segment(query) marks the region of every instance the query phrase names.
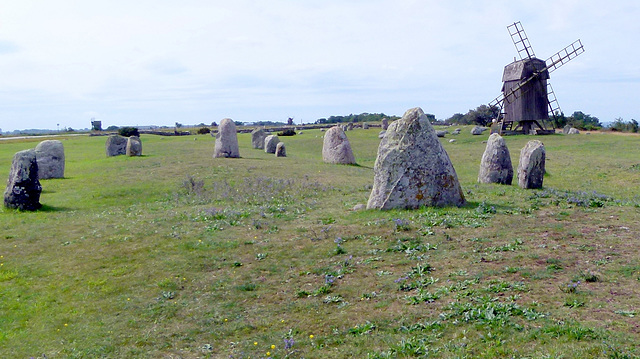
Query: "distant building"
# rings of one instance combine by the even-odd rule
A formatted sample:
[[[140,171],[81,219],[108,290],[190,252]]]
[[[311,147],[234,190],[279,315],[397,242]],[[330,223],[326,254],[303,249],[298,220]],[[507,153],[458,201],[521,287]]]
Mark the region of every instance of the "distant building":
[[[102,131],[102,128],[101,121],[92,119],[91,124],[91,129],[94,131]]]

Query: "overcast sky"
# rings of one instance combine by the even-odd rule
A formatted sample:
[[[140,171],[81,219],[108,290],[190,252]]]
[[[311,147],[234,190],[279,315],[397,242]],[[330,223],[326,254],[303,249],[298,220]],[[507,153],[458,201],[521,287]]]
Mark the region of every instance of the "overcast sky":
[[[639,119],[640,77],[640,6],[638,1],[591,1],[555,0],[551,1],[321,0],[224,0],[127,0],[57,1],[0,0],[0,128],[5,131],[32,128],[88,128],[92,117],[102,120],[103,125],[161,125],[210,123],[228,117],[238,121],[285,121],[289,116],[306,123],[333,115],[382,112],[389,115],[402,115],[407,109],[418,106],[442,120],[490,101],[500,93],[502,69],[518,55],[505,26],[521,20],[537,57],[545,59],[579,38],[587,51],[550,75],[551,81],[564,114],[582,111],[605,121]]]

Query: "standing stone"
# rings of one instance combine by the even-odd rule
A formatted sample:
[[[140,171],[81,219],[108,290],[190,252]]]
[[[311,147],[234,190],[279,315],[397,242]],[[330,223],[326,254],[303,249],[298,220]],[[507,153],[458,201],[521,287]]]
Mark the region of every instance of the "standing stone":
[[[578,134],[580,133],[578,129],[571,127],[573,128],[570,128],[567,134],[571,135]]]
[[[126,155],[129,156],[141,156],[142,154],[142,144],[140,138],[137,136],[130,136],[127,141],[126,150]],[[194,140],[196,139],[195,137]]]
[[[352,122],[351,122],[347,124],[347,131],[349,131],[353,130],[354,125],[353,124]]]
[[[572,128],[571,126],[567,124],[567,126],[566,124],[563,128],[563,134],[569,134],[570,129]]]
[[[356,162],[348,139],[344,131],[338,126],[334,126],[327,131],[324,137],[322,153],[324,163],[339,164],[355,164]]]
[[[38,178],[41,179],[60,178],[64,178],[65,162],[64,147],[61,141],[57,140],[46,140],[39,143],[35,148],[37,164],[38,164]]]
[[[42,189],[41,185],[38,178],[38,168],[36,151],[32,149],[18,152],[14,155],[7,185],[4,195],[4,205],[8,208],[32,211],[39,209],[41,205],[39,201]]]
[[[269,135],[265,137],[264,144],[264,149],[266,153],[270,153],[275,154],[277,147],[277,145],[280,141],[277,135]]]
[[[401,119],[390,124],[386,134],[379,145],[377,157],[374,167],[374,185],[367,204],[367,209],[391,209],[395,208],[414,209],[423,206],[444,206],[451,205],[462,206],[466,202],[454,168],[448,156],[427,117],[420,108],[414,108],[407,111]]]
[[[362,128],[365,129],[369,129],[369,124],[365,122],[364,124],[363,122]]]
[[[538,140],[530,140],[521,151],[518,169],[518,183],[521,188],[530,189],[542,188],[543,182],[543,178],[545,171],[545,162],[546,154],[544,144]]]
[[[226,118],[220,121],[221,122],[218,128],[218,132],[216,135],[214,152],[213,157],[216,158],[240,158],[237,136],[237,132],[235,124],[232,119]]]
[[[262,129],[254,129],[251,133],[251,137],[252,147],[255,149],[264,149],[265,139],[267,137],[267,133]]]
[[[122,155],[126,155],[126,147],[128,142],[127,138],[119,135],[110,135],[106,142],[106,153],[108,157]]]
[[[276,147],[275,154],[276,157],[286,157],[286,148],[283,142],[279,142]]]
[[[498,133],[492,133],[489,137],[486,148],[482,157],[478,179],[478,183],[494,183],[511,185],[513,177],[513,169],[509,151],[503,138]]]
[[[389,120],[387,118],[383,118],[382,121],[381,126],[382,130],[387,130],[389,125]]]

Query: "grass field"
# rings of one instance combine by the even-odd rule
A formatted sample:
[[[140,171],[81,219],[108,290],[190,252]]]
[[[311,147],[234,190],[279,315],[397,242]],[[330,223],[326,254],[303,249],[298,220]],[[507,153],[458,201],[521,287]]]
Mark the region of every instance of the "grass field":
[[[70,137],[63,140],[66,156],[66,179],[43,180],[42,210],[32,213],[0,209],[0,358],[408,358],[634,358],[640,354],[640,137],[607,134],[541,136],[547,151],[547,173],[543,190],[522,190],[518,186],[482,185],[475,183],[487,134],[473,137],[465,127],[460,135],[441,139],[455,167],[468,203],[463,208],[427,208],[411,211],[350,211],[355,204],[366,203],[373,181],[373,166],[379,141],[377,129],[347,131],[358,166],[327,165],[321,160],[322,132],[313,129],[293,137],[283,137],[289,158],[278,158],[250,148],[250,134],[239,134],[241,159],[212,159],[214,140],[209,135],[174,137],[142,135],[144,157],[105,157],[105,137]],[[0,174],[7,177],[14,152],[35,147],[39,140],[0,141]],[[533,137],[515,136],[505,138],[516,168],[521,147]]]

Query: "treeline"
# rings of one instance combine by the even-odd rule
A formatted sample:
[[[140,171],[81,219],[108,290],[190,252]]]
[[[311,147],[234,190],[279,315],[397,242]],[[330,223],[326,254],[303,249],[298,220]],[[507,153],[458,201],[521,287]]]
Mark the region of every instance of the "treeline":
[[[347,116],[331,116],[328,118],[322,118],[315,121],[316,124],[346,123],[351,122],[365,122],[380,121],[384,118],[388,118],[391,122],[400,118],[396,116],[389,116],[382,113],[363,113],[357,115],[351,114]],[[433,120],[435,120],[435,116],[431,115]]]
[[[613,123],[610,124],[608,128],[612,131],[626,132],[637,133],[639,129],[639,123],[634,119],[632,119],[628,122],[621,118],[616,118]]]
[[[445,120],[445,123],[451,125],[471,125],[490,126],[493,119],[497,118],[499,113],[498,107],[491,107],[486,105],[482,105],[470,110],[465,114],[457,113]],[[586,114],[580,111],[576,111],[572,115],[567,117],[562,113],[548,119],[549,123],[555,128],[562,128],[567,125],[582,130],[595,130],[601,128],[602,125],[597,117]],[[624,128],[621,124],[619,128]]]

